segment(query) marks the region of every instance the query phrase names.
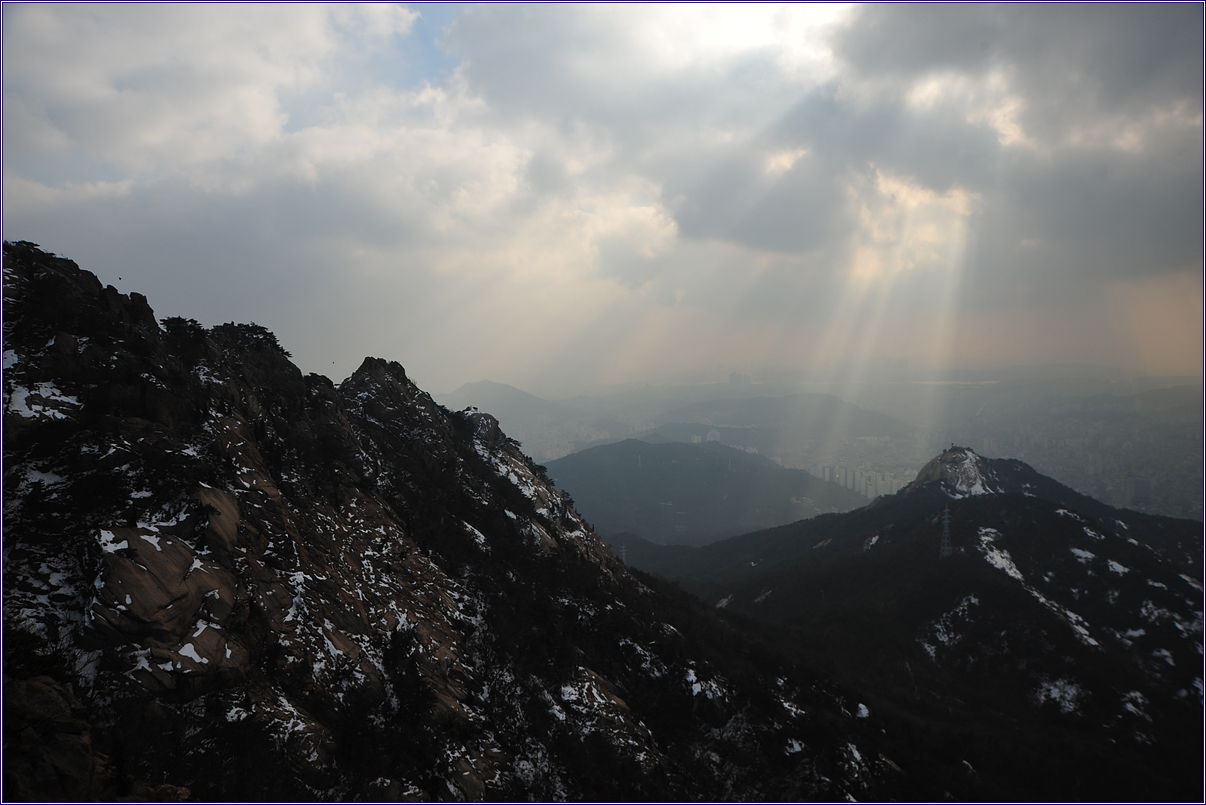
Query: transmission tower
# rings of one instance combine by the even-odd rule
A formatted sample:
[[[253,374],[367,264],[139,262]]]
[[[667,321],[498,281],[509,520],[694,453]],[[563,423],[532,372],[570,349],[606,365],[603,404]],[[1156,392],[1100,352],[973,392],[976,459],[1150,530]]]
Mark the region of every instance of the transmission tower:
[[[943,528],[939,554],[940,559],[946,558],[950,556],[952,551],[950,536],[950,518],[949,503],[944,508],[942,519]]]
[[[626,564],[626,554],[627,556],[626,544],[620,546],[620,558],[622,563]]]

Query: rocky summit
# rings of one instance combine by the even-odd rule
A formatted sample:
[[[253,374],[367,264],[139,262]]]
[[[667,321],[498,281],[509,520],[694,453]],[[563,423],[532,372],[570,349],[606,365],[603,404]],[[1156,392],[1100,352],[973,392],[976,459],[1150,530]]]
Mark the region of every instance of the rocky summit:
[[[774,799],[930,796],[924,781],[886,755],[884,726],[849,691],[799,669],[698,601],[624,567],[488,413],[447,411],[414,385],[399,364],[370,358],[342,384],[297,369],[271,332],[253,324],[203,325],[181,318],[158,321],[144,296],[121,294],[72,262],[22,242],[4,245],[4,799],[425,800],[524,799]]]
[[[1203,590],[1201,522],[1115,509],[1047,478],[1019,460],[984,458],[968,448],[953,446],[922,467],[915,482],[852,513],[826,515],[696,548],[646,545],[629,553],[632,562],[669,575],[716,606],[757,618],[793,635],[812,664],[866,692],[866,703],[887,722],[888,734],[911,733],[914,745],[893,750],[892,757],[903,768],[928,767],[933,779],[943,779],[955,799],[1196,801],[1202,793]],[[963,776],[948,773],[964,763]]]

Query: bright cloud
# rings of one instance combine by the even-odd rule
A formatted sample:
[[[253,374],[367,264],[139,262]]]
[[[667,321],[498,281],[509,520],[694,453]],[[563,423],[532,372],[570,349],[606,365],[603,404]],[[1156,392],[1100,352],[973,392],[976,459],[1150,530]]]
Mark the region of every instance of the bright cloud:
[[[396,5],[16,5],[4,6],[4,223],[6,237],[33,240],[150,297],[160,315],[188,315],[210,323],[251,318],[274,329],[307,370],[343,377],[367,353],[398,359],[435,391],[486,377],[520,384],[553,378],[654,380],[759,364],[804,368],[892,355],[922,363],[1091,361],[1164,371],[1196,371],[1201,353],[1166,346],[1201,337],[1201,310],[1183,302],[1201,289],[1201,40],[1185,36],[1179,7],[862,7],[838,5],[467,6],[442,31],[421,27],[434,10]],[[452,67],[429,68],[436,49]]]

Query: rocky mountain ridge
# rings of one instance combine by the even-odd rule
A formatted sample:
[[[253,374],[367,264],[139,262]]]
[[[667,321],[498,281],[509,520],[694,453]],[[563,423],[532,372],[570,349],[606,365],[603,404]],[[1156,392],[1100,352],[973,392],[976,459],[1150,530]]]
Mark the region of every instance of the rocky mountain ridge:
[[[121,294],[67,260],[22,242],[4,245],[4,791],[6,799],[184,798],[217,799],[796,799],[927,795],[926,781],[894,766],[875,717],[862,718],[851,693],[785,661],[697,603],[628,571],[488,413],[447,411],[414,385],[399,364],[370,358],[342,384],[298,371],[269,331],[253,324],[204,327],[188,319],[157,320],[145,297]]]
[[[942,752],[948,733],[997,799],[1195,799],[1201,789],[1202,662],[1203,640],[1202,534],[1200,523],[1115,509],[1044,477],[1020,461],[984,458],[968,448],[951,447],[926,465],[912,484],[855,512],[821,517],[696,548],[628,544],[630,562],[669,575],[716,606],[756,617],[789,632],[819,667],[868,691],[871,709],[909,719],[933,741],[927,751]],[[1019,765],[1031,769],[1027,780],[1006,783]],[[946,530],[950,554],[941,551]]]

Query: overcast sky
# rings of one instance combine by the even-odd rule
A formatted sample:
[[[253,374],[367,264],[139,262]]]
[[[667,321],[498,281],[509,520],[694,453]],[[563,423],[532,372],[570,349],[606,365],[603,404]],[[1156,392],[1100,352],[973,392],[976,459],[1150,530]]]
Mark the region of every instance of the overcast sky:
[[[430,392],[486,378],[538,391],[565,383],[715,380],[740,372],[880,366],[885,359],[926,367],[1083,362],[1154,374],[1200,374],[1202,358],[1202,8],[1200,4],[948,6],[277,5],[9,4],[3,5],[3,237],[32,240],[98,274],[103,282],[146,294],[158,315],[194,317],[206,324],[253,320],[274,330],[302,368],[342,379],[368,354],[398,361]]]

